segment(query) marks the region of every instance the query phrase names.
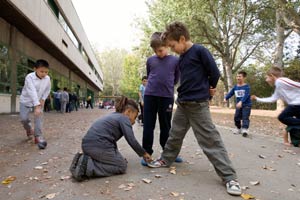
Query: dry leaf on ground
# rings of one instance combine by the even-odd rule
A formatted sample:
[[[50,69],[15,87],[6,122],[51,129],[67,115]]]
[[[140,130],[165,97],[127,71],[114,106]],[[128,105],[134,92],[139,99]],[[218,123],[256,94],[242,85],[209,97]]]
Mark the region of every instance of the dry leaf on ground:
[[[16,180],[16,177],[14,176],[9,176],[3,180],[2,183],[2,184],[7,185],[11,183],[12,181]]]
[[[241,196],[244,200],[255,199],[255,197],[249,194],[243,194],[245,193],[241,194]]]

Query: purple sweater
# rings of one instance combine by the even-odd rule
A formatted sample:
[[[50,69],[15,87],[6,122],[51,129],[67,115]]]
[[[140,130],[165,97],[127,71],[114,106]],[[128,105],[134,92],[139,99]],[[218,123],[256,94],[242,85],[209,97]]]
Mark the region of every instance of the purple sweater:
[[[145,95],[157,96],[162,97],[169,97],[173,98],[174,96],[174,86],[178,81],[180,73],[179,72],[178,57],[170,55],[164,56],[166,57],[160,58],[156,55],[148,58],[146,64],[147,74],[148,80],[145,91]]]

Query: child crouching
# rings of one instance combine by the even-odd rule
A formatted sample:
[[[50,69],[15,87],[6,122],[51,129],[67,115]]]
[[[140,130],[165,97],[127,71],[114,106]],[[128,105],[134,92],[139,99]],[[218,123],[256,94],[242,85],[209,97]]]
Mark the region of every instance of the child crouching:
[[[122,97],[116,104],[116,112],[107,115],[96,120],[92,125],[82,140],[82,147],[83,153],[77,153],[74,158],[70,168],[73,177],[78,181],[82,181],[85,179],[95,177],[106,177],[119,174],[125,174],[127,167],[127,162],[118,150],[117,141],[123,136],[135,152],[147,162],[152,161],[151,157],[141,146],[135,138],[132,128],[138,114],[138,105],[132,100],[126,97]]]

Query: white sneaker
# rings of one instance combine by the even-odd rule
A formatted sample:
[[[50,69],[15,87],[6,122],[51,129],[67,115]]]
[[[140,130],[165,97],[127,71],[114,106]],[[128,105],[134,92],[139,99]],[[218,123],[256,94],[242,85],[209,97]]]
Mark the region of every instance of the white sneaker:
[[[237,128],[233,130],[233,133],[236,134],[241,134],[241,129],[240,129]]]
[[[232,195],[236,195],[238,196],[242,194],[242,190],[238,182],[234,180],[230,180],[232,181],[228,181],[226,184],[227,193],[231,194]]]
[[[248,137],[248,129],[242,128],[241,132],[243,137]]]

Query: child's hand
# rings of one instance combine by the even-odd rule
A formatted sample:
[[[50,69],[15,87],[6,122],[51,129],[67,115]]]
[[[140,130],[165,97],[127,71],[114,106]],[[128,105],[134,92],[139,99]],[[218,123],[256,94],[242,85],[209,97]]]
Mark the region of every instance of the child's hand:
[[[251,100],[256,100],[257,97],[255,95],[251,95]]]
[[[143,156],[143,159],[148,163],[154,160],[152,159],[151,155],[146,152]]]
[[[242,102],[241,101],[236,104],[236,108],[241,108],[242,106]]]
[[[223,102],[226,103],[227,103],[227,100],[224,98]]]
[[[214,96],[216,92],[216,88],[214,88],[210,87],[209,92],[211,97],[213,97]]]
[[[39,106],[35,106],[34,109],[34,114],[35,116],[39,116],[42,112],[42,110],[41,105],[37,105]]]

